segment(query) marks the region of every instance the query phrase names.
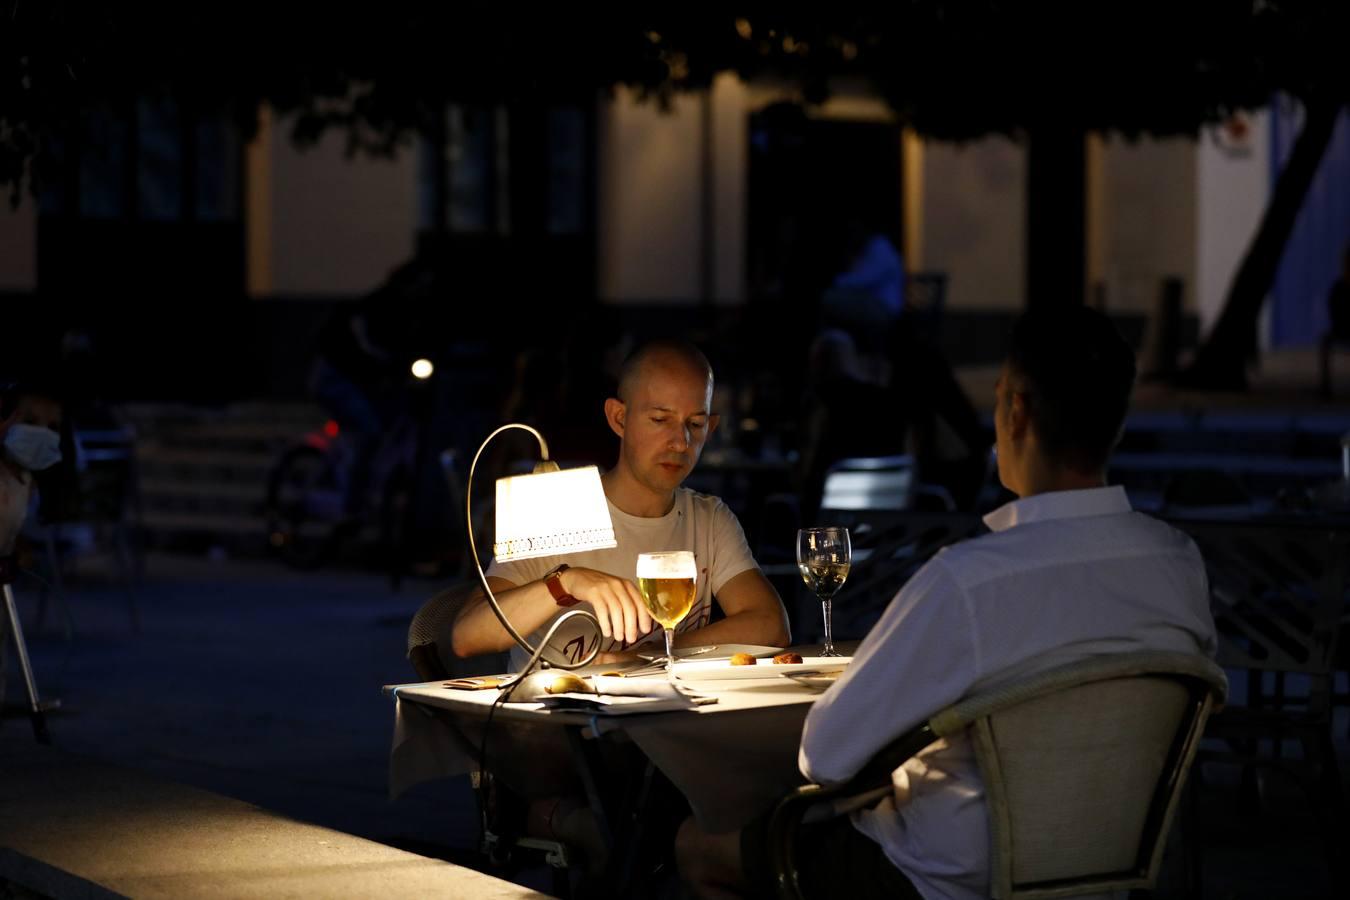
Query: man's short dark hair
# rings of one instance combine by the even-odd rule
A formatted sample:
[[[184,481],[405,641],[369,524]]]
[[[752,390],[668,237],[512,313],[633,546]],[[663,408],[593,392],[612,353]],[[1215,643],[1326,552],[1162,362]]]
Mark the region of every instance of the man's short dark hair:
[[[643,365],[654,356],[663,355],[672,355],[687,363],[694,368],[700,368],[706,372],[708,379],[713,379],[713,371],[710,363],[702,351],[690,342],[677,339],[659,339],[642,344],[627,357],[619,370],[617,390],[619,399],[626,403],[630,401],[634,383]]]
[[[1011,369],[1023,379],[1033,428],[1050,458],[1073,469],[1088,472],[1103,469],[1122,432],[1136,376],[1135,354],[1106,315],[1084,306],[1031,311],[1021,316],[1013,326],[1007,360]]]

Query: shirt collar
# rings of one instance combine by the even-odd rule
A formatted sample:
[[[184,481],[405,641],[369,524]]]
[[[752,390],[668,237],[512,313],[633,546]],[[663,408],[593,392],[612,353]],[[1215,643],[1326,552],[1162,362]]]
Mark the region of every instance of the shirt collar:
[[[1031,522],[1125,513],[1132,509],[1123,486],[1116,485],[1099,488],[1045,492],[1012,501],[987,514],[983,520],[992,532],[997,532]]]

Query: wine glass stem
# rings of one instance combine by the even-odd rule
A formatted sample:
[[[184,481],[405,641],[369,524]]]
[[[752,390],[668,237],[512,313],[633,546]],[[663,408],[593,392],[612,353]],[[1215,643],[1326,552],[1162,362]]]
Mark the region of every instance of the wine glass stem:
[[[667,627],[663,628],[666,648],[666,669],[669,680],[673,683],[675,680],[673,669],[674,658],[673,653],[673,629]]]
[[[832,636],[832,599],[821,599],[824,625],[824,644],[822,654],[824,656],[831,656],[835,654]]]

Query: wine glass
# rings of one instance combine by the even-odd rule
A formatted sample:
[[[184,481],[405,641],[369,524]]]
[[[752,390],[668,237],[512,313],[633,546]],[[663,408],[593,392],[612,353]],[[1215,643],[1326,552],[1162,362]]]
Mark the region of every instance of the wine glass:
[[[636,566],[638,588],[651,617],[662,625],[665,637],[666,655],[663,661],[669,678],[673,680],[673,631],[689,612],[695,602],[697,571],[694,554],[690,551],[639,553]]]
[[[842,655],[835,650],[832,639],[832,599],[847,578],[851,562],[851,548],[849,530],[842,527],[813,527],[799,530],[797,544],[797,562],[804,581],[821,602],[824,621],[824,646],[820,656],[837,657]]]

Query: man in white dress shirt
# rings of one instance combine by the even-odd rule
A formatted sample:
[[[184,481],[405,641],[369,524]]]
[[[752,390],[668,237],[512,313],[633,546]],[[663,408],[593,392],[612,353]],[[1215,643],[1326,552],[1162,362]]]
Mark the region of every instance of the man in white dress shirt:
[[[861,645],[849,669],[813,706],[804,728],[798,763],[807,779],[825,784],[849,779],[878,751],[943,707],[998,683],[1096,655],[1149,649],[1214,654],[1215,637],[1202,558],[1189,538],[1163,523],[1131,510],[1123,488],[1105,486],[1106,461],[1122,430],[1135,376],[1134,354],[1105,316],[1086,308],[1029,313],[1018,320],[996,389],[995,430],[1000,481],[1019,497],[985,517],[993,533],[944,549],[905,585]],[[798,866],[806,896],[978,898],[989,894],[989,830],[982,782],[967,738],[937,741],[895,772],[893,795],[851,817],[804,827]],[[768,884],[763,817],[739,834],[708,836],[687,820],[676,845],[683,875],[701,897],[729,897],[766,893]]]

